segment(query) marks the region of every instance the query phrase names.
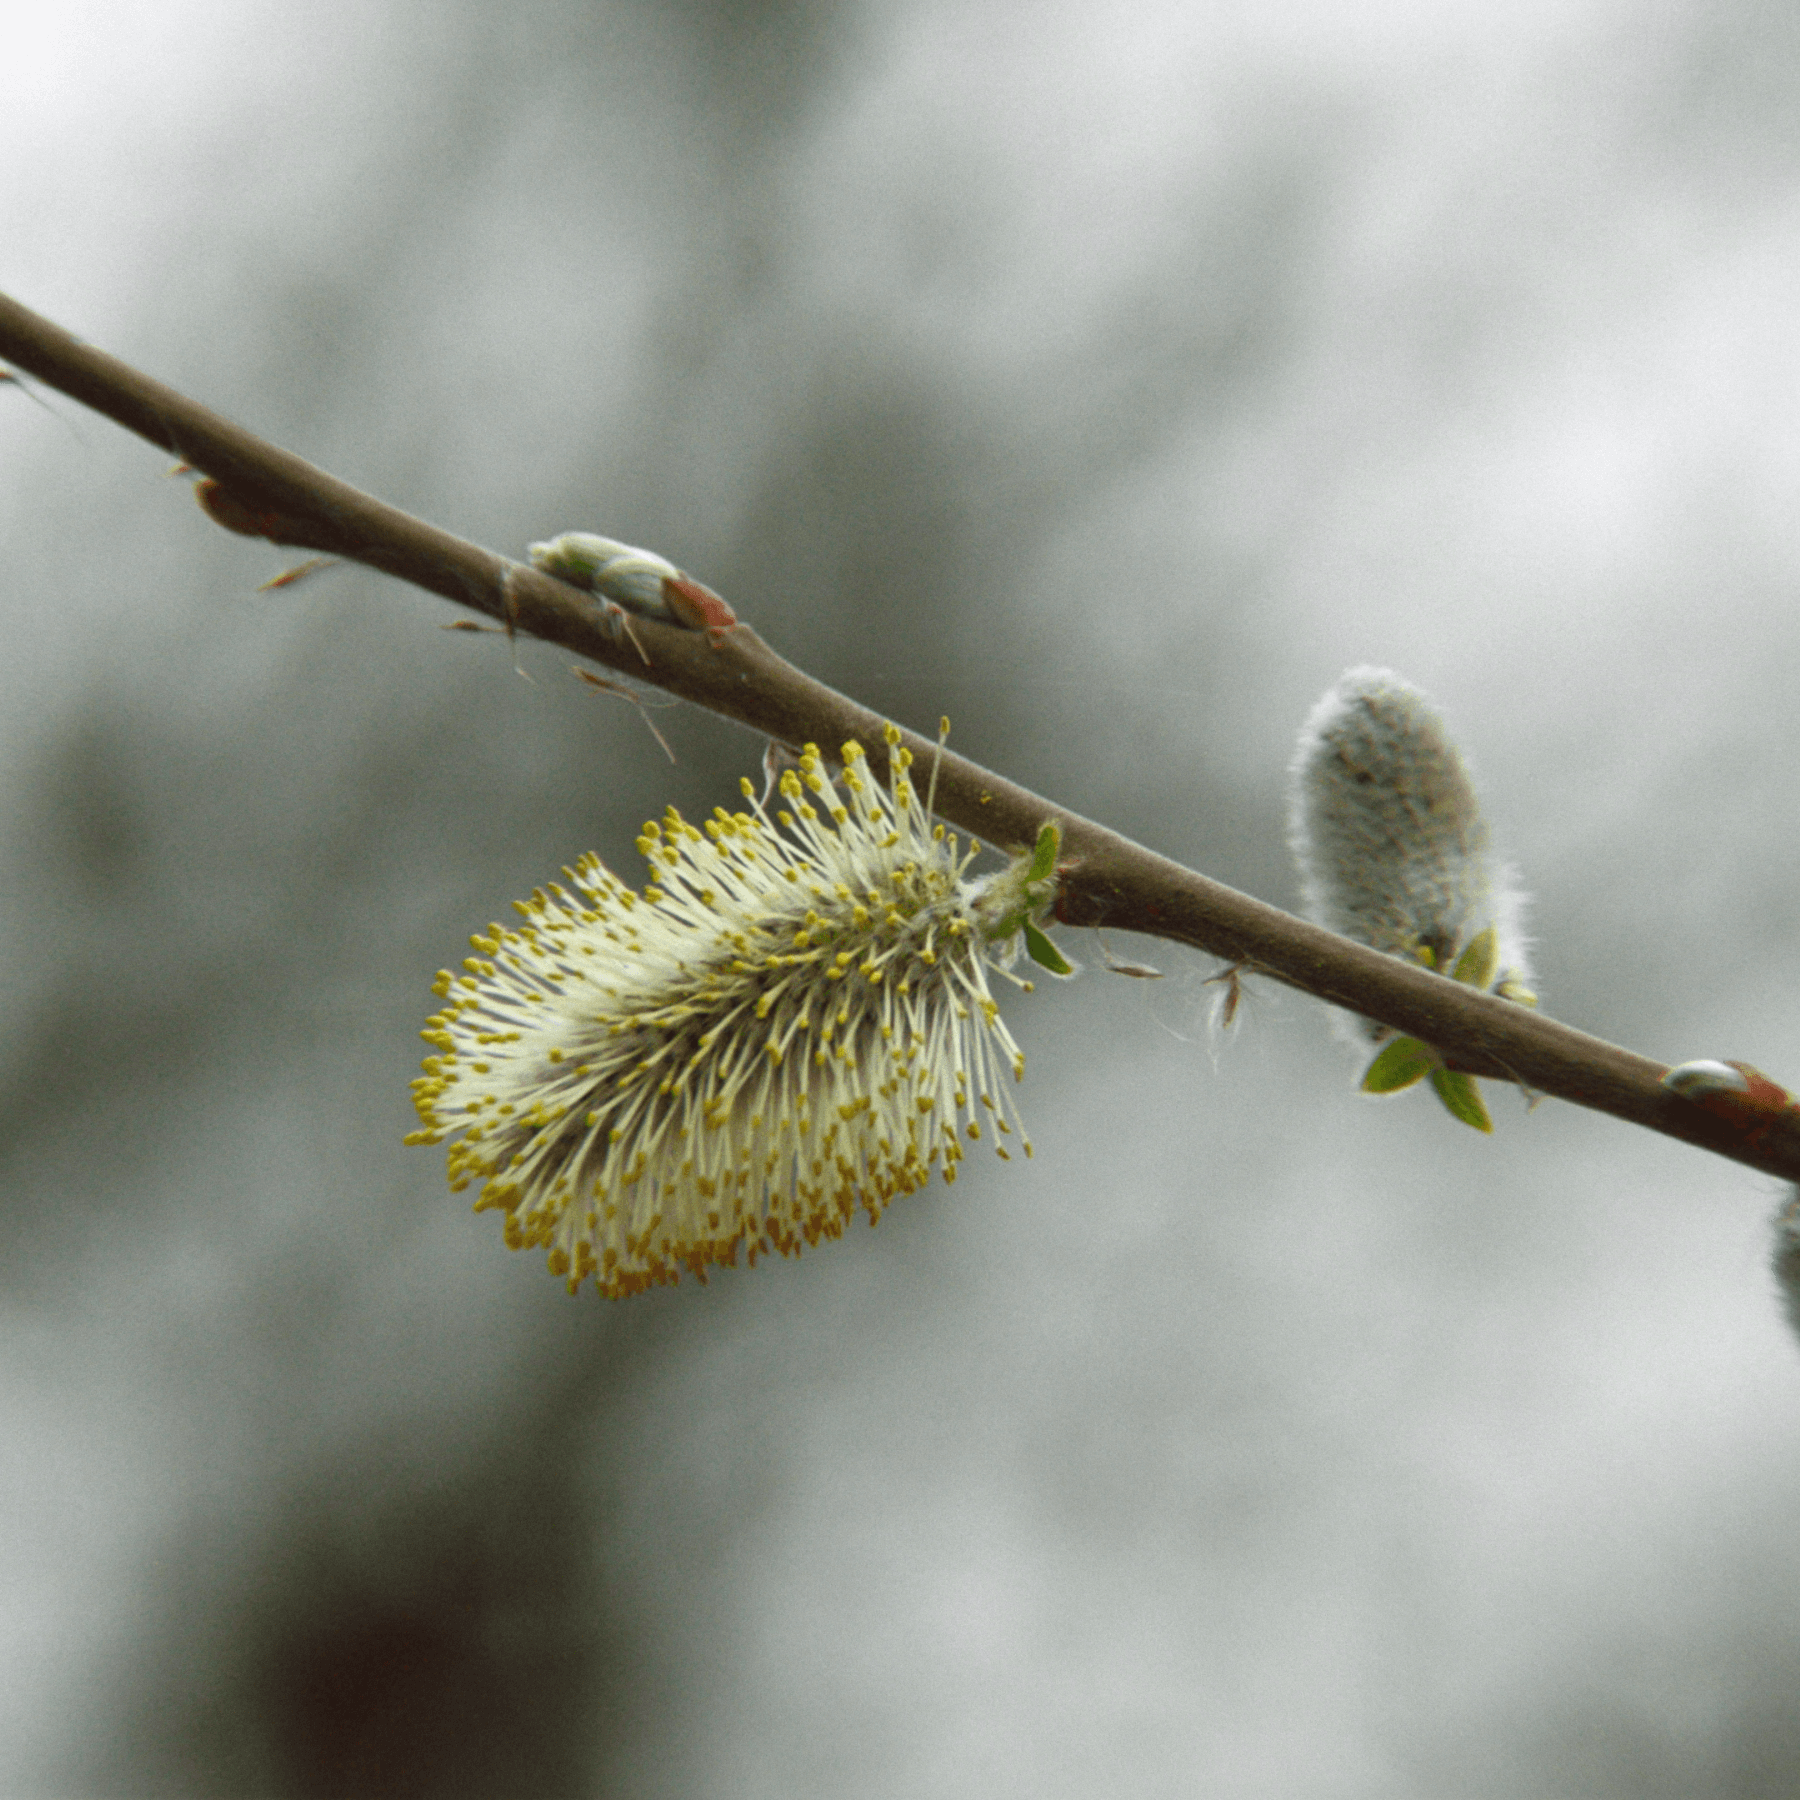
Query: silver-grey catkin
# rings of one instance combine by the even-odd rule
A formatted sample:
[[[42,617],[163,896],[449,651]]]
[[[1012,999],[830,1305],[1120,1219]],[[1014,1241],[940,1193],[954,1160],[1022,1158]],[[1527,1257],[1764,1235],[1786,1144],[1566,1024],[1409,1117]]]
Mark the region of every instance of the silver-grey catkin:
[[[1773,1243],[1771,1266],[1781,1291],[1787,1318],[1796,1336],[1800,1338],[1800,1186],[1797,1186],[1778,1210],[1773,1221]]]
[[[1390,669],[1364,666],[1348,670],[1315,706],[1302,729],[1291,770],[1290,841],[1300,872],[1305,911],[1314,921],[1381,951],[1421,961],[1448,973],[1462,949],[1491,923],[1499,943],[1495,989],[1522,992],[1530,982],[1521,924],[1524,901],[1505,866],[1497,862],[1468,771],[1433,702],[1419,689]],[[1380,1038],[1385,1029],[1363,1021],[1366,1036]]]

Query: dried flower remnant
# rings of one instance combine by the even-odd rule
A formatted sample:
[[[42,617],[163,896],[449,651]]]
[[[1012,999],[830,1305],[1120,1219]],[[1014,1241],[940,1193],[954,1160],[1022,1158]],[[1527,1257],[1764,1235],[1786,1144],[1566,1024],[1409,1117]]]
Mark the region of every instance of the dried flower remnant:
[[[463,974],[441,974],[436,991],[448,1003],[424,1034],[436,1047],[414,1089],[423,1127],[409,1142],[446,1143],[452,1188],[480,1184],[475,1208],[504,1210],[508,1245],[545,1247],[552,1272],[617,1297],[772,1251],[793,1254],[924,1184],[934,1166],[952,1181],[969,1145],[989,1137],[1003,1159],[1012,1136],[1031,1153],[1008,1090],[1024,1067],[987,984],[1055,893],[1036,849],[987,882],[965,879],[976,849],[932,822],[907,773],[911,758],[890,727],[890,786],[874,781],[860,745],[846,744],[835,784],[815,746],[779,778],[778,826],[744,782],[748,811],[718,811],[698,830],[672,810],[638,840],[654,878],[639,895],[590,857],[519,907],[525,922],[477,938]]]
[[[1365,666],[1349,670],[1319,702],[1302,729],[1292,769],[1290,840],[1301,875],[1305,909],[1314,920],[1357,941],[1514,1001],[1535,1004],[1520,923],[1524,900],[1492,853],[1489,830],[1462,759],[1429,697],[1391,670]],[[1492,1129],[1474,1078],[1446,1067],[1437,1050],[1369,1019],[1351,1018],[1348,1029],[1358,1041],[1384,1046],[1362,1078],[1371,1093],[1395,1092],[1427,1078],[1449,1112],[1478,1129]]]

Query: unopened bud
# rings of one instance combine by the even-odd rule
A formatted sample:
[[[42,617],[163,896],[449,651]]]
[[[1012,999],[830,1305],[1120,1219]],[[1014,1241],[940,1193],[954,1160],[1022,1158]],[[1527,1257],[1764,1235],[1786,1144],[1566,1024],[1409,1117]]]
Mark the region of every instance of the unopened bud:
[[[532,567],[595,595],[619,609],[692,630],[706,630],[717,638],[737,623],[736,614],[720,596],[657,553],[591,533],[571,532],[527,547]]]
[[[675,565],[655,553],[592,533],[567,532],[552,540],[528,545],[528,556],[532,567],[639,613],[656,616],[664,614],[662,581],[680,574]]]

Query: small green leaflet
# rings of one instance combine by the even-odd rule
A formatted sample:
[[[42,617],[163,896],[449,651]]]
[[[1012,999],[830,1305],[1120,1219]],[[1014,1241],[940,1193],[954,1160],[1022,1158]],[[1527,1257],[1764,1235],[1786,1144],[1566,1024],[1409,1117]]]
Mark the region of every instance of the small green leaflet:
[[[1361,1083],[1362,1091],[1373,1094],[1401,1092],[1438,1069],[1438,1055],[1432,1048],[1415,1038],[1398,1037],[1385,1046],[1368,1068]]]
[[[1492,1122],[1474,1078],[1467,1074],[1440,1067],[1431,1071],[1431,1084],[1445,1108],[1458,1120],[1484,1133],[1492,1133]]]
[[[1491,1120],[1473,1077],[1443,1067],[1436,1050],[1416,1038],[1398,1037],[1385,1046],[1369,1067],[1361,1083],[1362,1091],[1375,1095],[1400,1092],[1428,1076],[1439,1101],[1458,1120],[1480,1131],[1492,1133]]]
[[[1497,973],[1498,953],[1497,930],[1490,924],[1465,946],[1454,967],[1453,980],[1485,991],[1491,986]]]
[[[1061,828],[1058,821],[1045,822],[1037,837],[1028,863],[1015,863],[1009,877],[1018,884],[1011,895],[1015,902],[997,923],[986,928],[989,939],[1002,939],[1022,930],[1026,949],[1031,960],[1052,974],[1065,978],[1075,975],[1076,969],[1034,920],[1032,914],[1046,915],[1054,902],[1056,866],[1061,844]]]
[[[1383,1048],[1368,1068],[1361,1083],[1362,1091],[1372,1094],[1398,1093],[1427,1077],[1441,1104],[1458,1120],[1484,1133],[1492,1133],[1492,1122],[1473,1076],[1445,1068],[1437,1051],[1417,1038],[1396,1037]],[[1497,976],[1498,940],[1496,927],[1490,924],[1464,947],[1452,971],[1453,980],[1487,991]],[[1428,950],[1422,957],[1428,967],[1433,965]]]
[[[1039,927],[1027,920],[1023,926],[1025,946],[1030,959],[1054,975],[1065,977],[1075,974],[1075,967]]]

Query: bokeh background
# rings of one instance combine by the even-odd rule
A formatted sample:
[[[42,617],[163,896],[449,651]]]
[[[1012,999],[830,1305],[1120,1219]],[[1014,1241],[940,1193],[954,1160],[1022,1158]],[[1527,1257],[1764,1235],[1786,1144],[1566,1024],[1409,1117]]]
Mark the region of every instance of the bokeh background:
[[[1037,1160],[979,1165],[807,1258],[617,1304],[575,1299],[444,1189],[440,1155],[401,1146],[431,979],[489,919],[589,847],[631,873],[640,820],[728,801],[761,745],[694,710],[661,712],[671,767],[629,705],[584,691],[557,654],[448,632],[445,604],[354,568],[259,593],[293,558],[210,527],[160,455],[69,403],[0,387],[0,1791],[21,1796],[1220,1796],[1222,1800],[1786,1800],[1800,1790],[1800,1369],[1763,1266],[1771,1182],[1606,1119],[1497,1092],[1491,1143],[1422,1097],[1365,1103],[1314,1002],[1262,985],[1230,1044],[1209,1041],[1206,958],[1117,938],[1161,983],[1110,977],[1090,936],[1081,981],[1012,1001]],[[1529,888],[1546,1006],[1656,1057],[1735,1056],[1799,1077],[1800,9],[1771,0],[1412,6],[637,0],[591,5],[70,1],[12,11],[0,125],[0,287],[349,480],[501,550],[577,526],[660,547],[820,675],[1078,809],[1251,892],[1290,905],[1283,772],[1300,719],[1347,664],[1391,663],[1446,707]]]

